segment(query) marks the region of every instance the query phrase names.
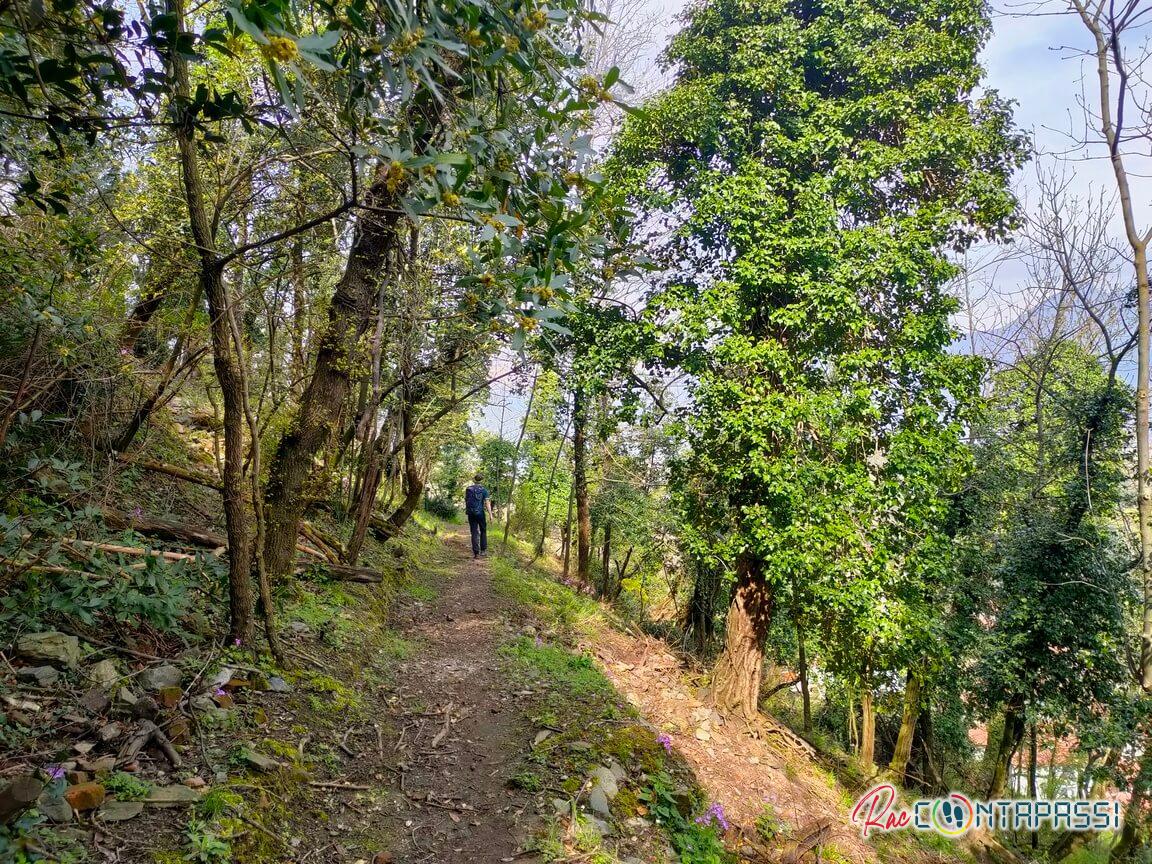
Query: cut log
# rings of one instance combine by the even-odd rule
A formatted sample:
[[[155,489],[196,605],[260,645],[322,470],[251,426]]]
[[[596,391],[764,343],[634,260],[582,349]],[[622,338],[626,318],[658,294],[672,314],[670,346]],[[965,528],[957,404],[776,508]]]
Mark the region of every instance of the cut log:
[[[35,777],[30,775],[23,775],[15,778],[4,788],[0,792],[0,824],[6,824],[14,819],[36,802],[43,790],[43,783]]]
[[[325,558],[333,564],[339,564],[341,560],[342,546],[339,539],[325,533],[309,522],[302,520],[300,524],[300,534],[322,552]]]
[[[171,542],[213,549],[227,547],[227,538],[221,534],[181,523],[124,513],[108,507],[101,507],[101,512],[105,523],[114,528],[132,530],[144,535],[156,537]]]

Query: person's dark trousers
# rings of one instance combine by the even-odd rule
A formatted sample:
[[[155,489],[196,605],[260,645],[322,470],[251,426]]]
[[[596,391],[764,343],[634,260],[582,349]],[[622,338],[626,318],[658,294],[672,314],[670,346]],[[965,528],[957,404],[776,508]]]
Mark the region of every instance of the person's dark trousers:
[[[470,529],[472,550],[475,557],[487,550],[486,521],[486,514],[468,514],[468,520]]]

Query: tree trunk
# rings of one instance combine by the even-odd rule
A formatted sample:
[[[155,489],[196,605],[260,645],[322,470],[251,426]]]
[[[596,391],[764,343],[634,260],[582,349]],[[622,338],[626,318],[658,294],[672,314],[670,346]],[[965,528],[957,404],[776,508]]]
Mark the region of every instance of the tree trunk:
[[[740,713],[749,721],[757,717],[763,662],[763,647],[772,618],[774,597],[770,587],[764,579],[760,562],[743,553],[736,562],[736,578],[726,624],[724,651],[718,659],[713,678],[713,701],[718,709],[727,713]]]
[[[603,543],[602,552],[602,576],[600,590],[601,597],[608,597],[610,593],[611,581],[610,566],[612,523],[608,520],[604,525]]]
[[[1005,707],[1004,726],[994,758],[990,783],[986,799],[991,800],[1002,798],[1007,788],[1010,765],[1024,734],[1025,724],[1022,701],[1017,701]]]
[[[191,353],[177,371],[177,364],[185,350],[187,337],[190,332],[202,298],[201,288],[199,284],[187,309],[181,330],[177,336],[173,347],[162,369],[159,383],[137,408],[123,430],[109,444],[110,449],[119,453],[127,451],[140,429],[160,404],[173,380],[186,368],[192,367],[201,357],[205,349],[200,349]]]
[[[860,699],[861,707],[860,762],[869,776],[874,773],[875,737],[875,720],[874,695],[866,684],[862,690]]]
[[[805,634],[801,618],[797,617],[795,623],[798,648],[799,681],[801,688],[802,701],[803,733],[810,735],[812,731],[811,707],[805,639]]]
[[[693,584],[693,591],[688,604],[685,623],[686,632],[695,643],[697,651],[703,652],[715,635],[715,609],[719,583],[718,574],[698,556],[694,559],[696,575]]]
[[[223,405],[224,462],[221,480],[229,553],[230,640],[250,644],[253,633],[253,594],[251,581],[253,562],[253,552],[244,479],[244,412],[243,375],[239,365],[239,345],[233,345],[229,321],[229,300],[222,263],[218,257],[201,178],[193,118],[184,115],[185,107],[191,100],[191,85],[187,60],[178,50],[172,50],[168,58],[172,73],[176,110],[180,112],[175,127],[190,227],[200,260],[198,283],[208,303],[214,368],[221,390]],[[179,30],[184,30],[183,0],[170,0],[169,8]],[[294,526],[287,540],[287,567],[291,566],[296,539]]]
[[[1143,598],[1140,663],[1137,673],[1138,682],[1145,692],[1152,692],[1152,488],[1149,475],[1150,464],[1149,415],[1152,316],[1148,264],[1148,247],[1152,234],[1152,229],[1143,232],[1137,223],[1127,168],[1121,146],[1123,133],[1123,101],[1131,70],[1125,69],[1120,43],[1121,33],[1110,29],[1118,26],[1114,16],[1094,14],[1084,0],[1072,0],[1072,5],[1094,39],[1099,102],[1099,130],[1108,146],[1127,241],[1131,249],[1136,279],[1138,320],[1135,428],[1137,459],[1136,482],[1140,560],[1139,567]],[[1112,81],[1117,77],[1122,83],[1114,106]]]
[[[562,545],[561,556],[563,563],[562,575],[566,580],[569,575],[571,567],[571,552],[572,546],[571,541],[573,514],[575,495],[575,488],[574,485],[570,492],[565,522],[562,528]]]
[[[909,669],[904,697],[902,718],[897,740],[889,766],[889,771],[897,784],[903,784],[911,753],[915,730],[919,714],[920,678]]]
[[[1100,799],[1105,797],[1107,792],[1107,788],[1110,782],[1110,775],[1103,774],[1093,780],[1088,794],[1091,799]],[[1109,774],[1117,767],[1121,753],[1121,748],[1115,747],[1108,750],[1103,761],[1103,765],[1109,769]]]
[[[548,533],[548,527],[551,510],[552,495],[557,471],[563,452],[571,422],[571,417],[568,422],[561,437],[558,447],[556,457],[551,468],[546,495],[545,508],[542,521],[540,538],[535,553],[537,557],[544,554]]]
[[[120,340],[120,347],[135,354],[139,353],[137,344],[140,336],[161,306],[166,296],[165,290],[158,288],[141,295],[133,307],[124,325]]]
[[[1152,693],[1152,489],[1149,476],[1150,462],[1149,420],[1150,354],[1150,295],[1147,252],[1147,243],[1134,248],[1137,280],[1139,316],[1137,388],[1135,432],[1137,439],[1137,492],[1141,565],[1141,582],[1144,597],[1141,639],[1140,670],[1140,684],[1146,693]]]
[[[587,458],[586,433],[587,417],[586,413],[585,396],[581,387],[578,384],[574,391],[573,404],[573,477],[576,511],[577,533],[577,579],[586,585],[590,580],[591,524],[586,462]]]
[[[858,755],[859,751],[859,734],[856,715],[854,691],[849,687],[847,694],[847,732],[849,748],[853,753]]]
[[[370,525],[376,504],[377,495],[383,475],[380,455],[371,447],[366,454],[366,463],[359,487],[359,493],[356,503],[355,511],[356,517],[352,533],[343,557],[344,563],[355,566]]]
[[[327,321],[320,336],[312,373],[294,418],[281,439],[270,466],[265,495],[265,509],[268,522],[264,554],[268,574],[274,582],[283,578],[291,569],[293,539],[305,507],[304,487],[310,476],[315,457],[326,447],[336,429],[350,387],[356,345],[372,322],[372,307],[378,284],[398,238],[398,214],[379,212],[396,206],[396,194],[388,191],[382,169],[368,195],[368,203],[377,210],[365,212],[357,228],[348,261],[329,305]]]
[[[513,508],[513,498],[518,477],[518,471],[521,450],[534,402],[539,372],[538,371],[534,375],[529,398],[516,443],[507,501],[507,508],[505,516],[501,546],[502,551],[506,546],[508,539]]]
[[[932,717],[930,706],[926,704],[922,710],[916,733],[921,745],[920,754],[921,776],[924,783],[931,791],[942,791],[944,787],[942,772],[936,763],[934,748],[934,739]]]
[[[1038,797],[1037,790],[1037,730],[1036,723],[1031,723],[1029,730],[1029,751],[1028,786],[1029,798],[1036,801]],[[1038,847],[1038,832],[1033,830],[1030,837],[1031,847],[1035,851]]]

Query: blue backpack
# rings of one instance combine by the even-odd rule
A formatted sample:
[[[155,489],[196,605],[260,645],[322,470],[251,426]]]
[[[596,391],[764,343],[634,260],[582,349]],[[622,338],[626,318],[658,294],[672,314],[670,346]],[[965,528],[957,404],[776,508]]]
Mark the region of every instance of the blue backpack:
[[[480,515],[484,513],[484,502],[488,495],[487,490],[481,485],[478,484],[467,487],[465,497],[466,512],[470,515]]]

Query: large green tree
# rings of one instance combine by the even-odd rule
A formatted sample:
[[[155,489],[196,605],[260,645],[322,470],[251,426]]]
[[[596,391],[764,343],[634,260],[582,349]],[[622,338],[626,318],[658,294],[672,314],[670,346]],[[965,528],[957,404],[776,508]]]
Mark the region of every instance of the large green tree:
[[[982,627],[970,689],[986,716],[1003,713],[1003,732],[989,755],[988,798],[1004,795],[1010,763],[1022,740],[1027,722],[1047,721],[1065,725],[1102,713],[1117,702],[1126,674],[1122,656],[1127,610],[1136,607],[1127,574],[1129,563],[1116,529],[1124,472],[1122,449],[1125,416],[1131,411],[1132,392],[1080,345],[1064,338],[1046,341],[994,378],[990,412],[974,429],[978,469],[962,504],[973,520],[964,540],[968,549],[966,574],[981,600]]]
[[[946,252],[1009,227],[1016,207],[1007,182],[1025,152],[1006,103],[993,92],[973,95],[982,78],[977,56],[990,31],[986,5],[978,0],[876,2],[872,0],[704,0],[691,6],[664,59],[676,72],[676,82],[630,121],[618,145],[617,163],[649,224],[672,223],[657,242],[670,274],[650,309],[665,317],[693,376],[689,469],[722,507],[707,528],[736,558],[725,648],[716,668],[714,695],[719,706],[751,715],[757,710],[764,638],[772,616],[774,589],[793,580],[827,585],[828,612],[879,621],[885,602],[910,594],[905,583],[933,570],[928,558],[947,547],[938,541],[948,493],[958,485],[967,460],[960,435],[979,380],[974,362],[947,351],[955,336],[948,320],[956,305],[945,288],[957,271]],[[900,636],[892,632],[879,644],[862,646],[856,682],[865,687]]]

